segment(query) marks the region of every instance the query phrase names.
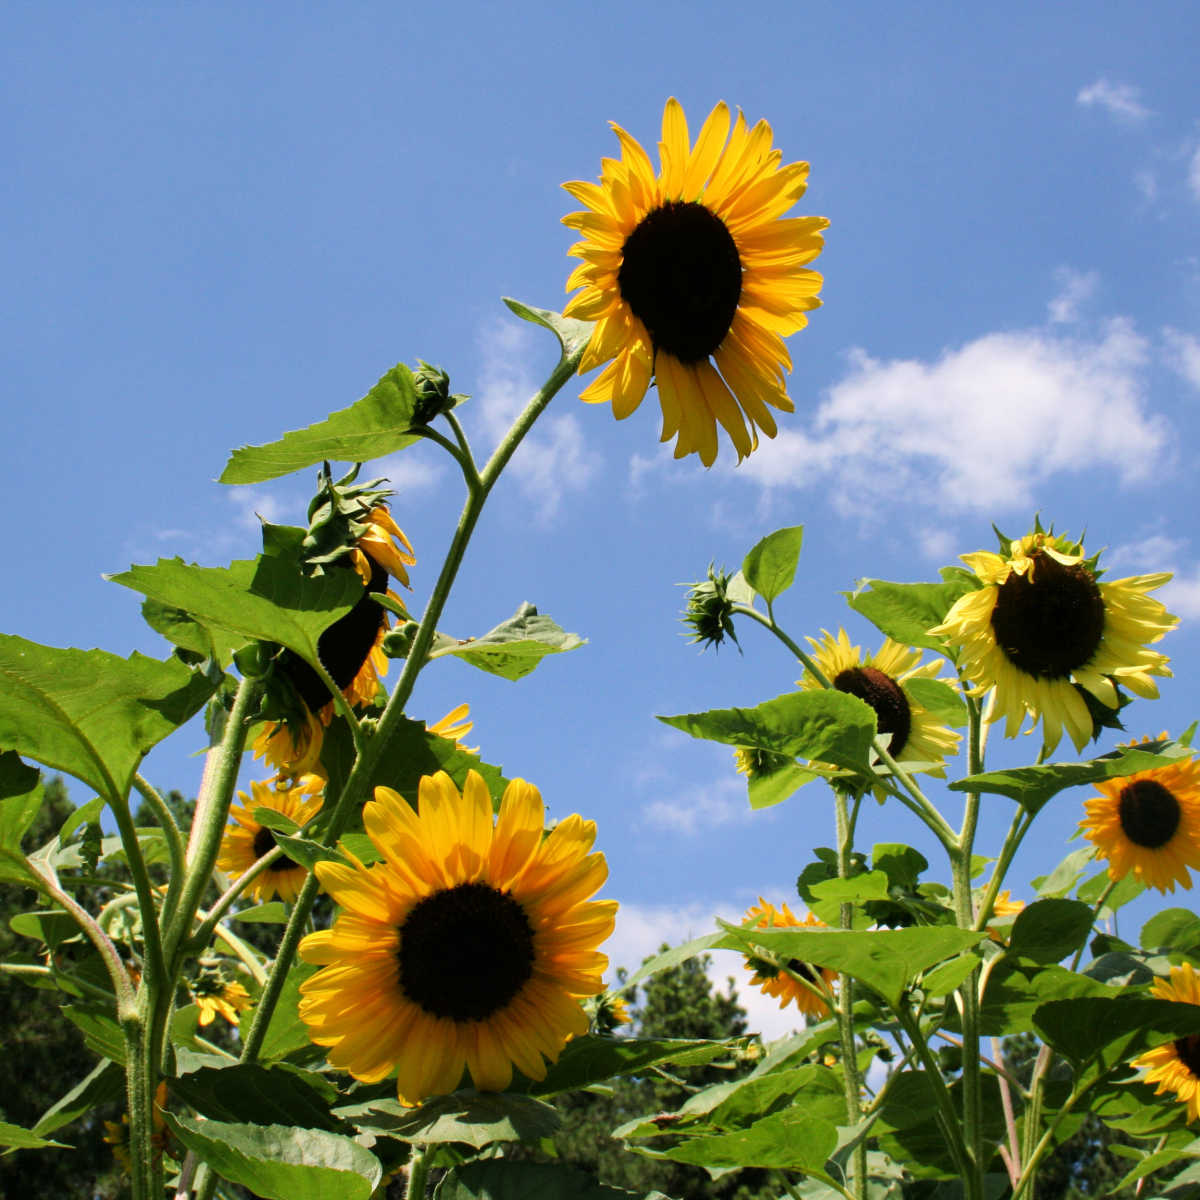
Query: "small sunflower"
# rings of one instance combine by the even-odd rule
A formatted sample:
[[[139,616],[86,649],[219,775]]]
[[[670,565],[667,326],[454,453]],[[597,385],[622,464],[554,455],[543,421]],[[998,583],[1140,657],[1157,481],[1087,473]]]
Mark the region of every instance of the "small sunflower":
[[[595,948],[613,931],[617,903],[587,900],[608,877],[604,855],[590,852],[596,825],[572,814],[543,837],[545,810],[537,788],[519,779],[508,784],[496,816],[483,778],[472,770],[461,794],[445,772],[420,779],[419,814],[395,791],[381,786],[364,809],[364,827],[383,859],[371,867],[318,863],[315,871],[342,910],[331,929],[308,935],[301,944],[301,957],[323,968],[303,984],[299,1012],[314,1042],[327,1047],[330,1064],[364,1082],[376,1082],[396,1071],[398,1097],[407,1104],[457,1089],[465,1069],[479,1090],[500,1091],[509,1085],[514,1067],[540,1081],[568,1038],[586,1033],[589,1024],[579,999],[602,992],[607,958]]]
[[[1193,1034],[1183,1036],[1153,1049],[1133,1060],[1132,1067],[1148,1069],[1144,1082],[1157,1084],[1155,1095],[1174,1092],[1180,1102],[1186,1104],[1188,1123],[1200,1121],[1200,1035]],[[1191,963],[1184,962],[1181,966],[1171,968],[1169,980],[1158,978],[1151,988],[1152,994],[1160,999],[1200,1005],[1200,982]]]
[[[781,1009],[793,1001],[801,1012],[816,1017],[825,1016],[831,1010],[819,991],[831,992],[836,978],[836,971],[811,966],[797,959],[789,960],[784,966],[763,957],[747,955],[746,967],[754,973],[750,984],[760,987],[764,994],[779,999]],[[785,903],[777,908],[760,897],[759,903],[748,910],[744,921],[756,920],[753,928],[795,929],[828,928],[810,912],[803,921],[797,919]],[[799,982],[789,971],[806,981],[811,987]]]
[[[198,1021],[199,1027],[207,1027],[219,1015],[232,1025],[238,1025],[238,1013],[251,1006],[251,999],[241,982],[225,980],[217,976],[203,976],[191,984],[193,999],[200,1011]]]
[[[889,737],[888,751],[898,763],[928,764],[921,769],[940,778],[945,775],[945,757],[956,754],[962,735],[939,722],[904,685],[910,680],[936,678],[944,665],[940,658],[921,664],[921,651],[900,645],[887,637],[877,653],[865,657],[860,647],[852,645],[846,631],[840,628],[836,637],[823,629],[821,641],[809,637],[815,663],[836,689],[865,701],[876,713],[878,733]],[[821,686],[807,674],[797,684],[803,690],[817,690]]]
[[[961,556],[984,585],[959,598],[932,633],[945,637],[959,652],[959,669],[981,692],[996,687],[993,719],[1006,718],[1006,736],[1015,736],[1028,713],[1034,723],[1043,719],[1046,752],[1054,751],[1065,728],[1079,752],[1093,736],[1096,728],[1081,688],[1109,711],[1121,706],[1117,683],[1144,699],[1158,697],[1154,676],[1170,676],[1167,656],[1147,649],[1179,622],[1159,601],[1146,595],[1172,578],[1167,572],[1100,583],[1096,559],[1086,559],[1081,545],[1039,529],[1017,541],[1005,541],[1003,553],[979,552]]]
[[[473,722],[470,718],[469,704],[464,703],[457,706],[438,721],[427,726],[427,731],[454,742],[467,753],[477,754],[479,747],[471,748],[460,745],[473,728]]]
[[[234,823],[226,825],[217,862],[218,868],[235,879],[247,872],[257,860],[277,846],[273,832],[255,818],[255,810],[261,807],[272,809],[303,825],[322,808],[325,780],[315,774],[308,774],[291,783],[251,781],[252,799],[243,792],[238,793],[243,803],[231,806],[230,815]],[[257,876],[247,889],[247,894],[259,902],[266,902],[276,895],[286,903],[295,899],[307,875],[307,869],[284,855],[275,860]]]
[[[992,906],[992,917],[987,926],[988,935],[994,941],[1003,943],[1011,932],[1012,922],[1025,908],[1025,902],[1012,900],[1010,889],[1004,889],[997,894]]]
[[[724,427],[742,460],[758,445],[758,430],[773,438],[778,430],[770,408],[793,412],[784,377],[793,364],[782,339],[807,325],[807,312],[820,305],[821,274],[806,268],[822,251],[825,217],[783,217],[805,192],[809,167],[803,162],[783,166],[766,121],[749,128],[740,110],[733,125],[727,104],[715,105],[692,148],[682,106],[672,97],[664,110],[658,174],[639,142],[614,123],[622,158],[603,160],[600,184],[574,180],[562,186],[587,209],[564,217],[563,223],[584,236],[567,253],[584,261],[569,276],[565,290],[585,289],[569,302],[563,315],[597,322],[579,368],[581,374],[613,360],[581,394],[582,401],[612,404],[616,419],[627,417],[639,406],[653,377],[663,415],[662,441],[675,437],[675,458],[696,452],[707,467],[716,459],[718,422]]]
[[[1176,883],[1190,891],[1192,884],[1188,868],[1200,870],[1200,765],[1192,758],[1094,784],[1100,794],[1084,802],[1086,817],[1079,827],[1084,836],[1095,845],[1097,855],[1108,861],[1108,874],[1114,881],[1125,877],[1131,870],[1144,884],[1163,892],[1174,892]]]

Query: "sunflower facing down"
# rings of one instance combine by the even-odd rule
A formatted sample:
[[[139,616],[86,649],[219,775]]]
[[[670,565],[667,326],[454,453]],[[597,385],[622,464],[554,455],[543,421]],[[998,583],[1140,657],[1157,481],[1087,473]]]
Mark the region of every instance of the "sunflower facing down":
[[[587,1032],[589,1022],[579,1000],[602,992],[607,958],[595,948],[613,931],[617,903],[587,900],[608,877],[604,855],[590,852],[596,825],[572,814],[543,837],[545,809],[537,789],[520,779],[508,784],[496,817],[486,783],[472,770],[461,794],[445,772],[420,779],[419,814],[393,790],[379,787],[363,812],[365,830],[383,858],[371,867],[319,862],[316,874],[342,910],[330,929],[308,935],[300,945],[301,957],[323,968],[303,984],[299,1011],[313,1041],[328,1048],[329,1063],[364,1082],[378,1082],[395,1070],[399,1099],[410,1104],[457,1089],[466,1069],[476,1089],[498,1091],[509,1086],[514,1068],[540,1081],[568,1038]]]
[[[1176,882],[1186,889],[1193,887],[1188,868],[1200,870],[1200,764],[1191,758],[1095,784],[1100,794],[1084,802],[1086,817],[1079,827],[1084,836],[1095,845],[1097,855],[1108,861],[1108,874],[1113,881],[1123,878],[1131,871],[1146,885],[1163,892],[1175,890]]]
[[[1027,713],[1035,723],[1043,719],[1047,754],[1059,744],[1064,727],[1079,752],[1096,732],[1082,688],[1108,710],[1120,709],[1116,683],[1143,698],[1157,698],[1158,690],[1152,676],[1170,676],[1167,656],[1147,649],[1179,622],[1159,601],[1146,595],[1172,578],[1167,572],[1100,583],[1094,559],[1085,559],[1082,546],[1040,529],[1007,544],[1002,553],[979,552],[961,556],[984,585],[959,598],[932,633],[943,637],[958,650],[960,670],[981,692],[995,686],[993,719],[1006,718],[1006,736],[1016,736]]]
[[[776,963],[762,957],[746,955],[746,967],[755,973],[750,982],[769,996],[779,999],[781,1009],[793,1001],[802,1013],[820,1018],[830,1011],[829,1006],[819,993],[818,987],[830,992],[836,979],[836,972],[811,966],[797,959],[788,960],[785,971]],[[785,903],[777,908],[760,897],[759,903],[748,910],[744,922],[757,918],[753,928],[792,929],[828,928],[810,912],[803,921],[797,919]],[[813,986],[807,986],[796,979],[789,970]]]
[[[217,974],[203,976],[190,985],[194,1001],[199,1009],[198,1026],[208,1027],[218,1015],[235,1027],[239,1019],[238,1014],[251,1005],[251,998],[243,985],[236,981],[227,981]]]
[[[234,823],[226,826],[217,863],[219,869],[235,879],[246,873],[257,860],[277,846],[273,832],[254,818],[255,810],[260,807],[272,809],[303,825],[322,808],[324,779],[313,773],[301,777],[290,786],[274,782],[251,781],[252,799],[239,792],[242,803],[231,806],[230,815]],[[283,855],[267,866],[247,888],[247,894],[261,904],[277,895],[286,903],[295,899],[307,875],[306,868]]]
[[[1148,1069],[1144,1082],[1157,1084],[1155,1095],[1160,1095],[1170,1091],[1175,1093],[1179,1101],[1186,1104],[1188,1123],[1200,1121],[1200,1035],[1193,1034],[1183,1036],[1155,1048],[1133,1060],[1132,1067]],[[1157,979],[1151,987],[1153,996],[1166,1000],[1200,1005],[1200,982],[1191,963],[1185,962],[1180,966],[1170,968],[1170,979]]]
[[[808,312],[820,305],[821,274],[806,268],[822,251],[825,217],[783,217],[806,190],[808,163],[781,165],[782,153],[772,148],[772,130],[764,120],[749,129],[740,110],[734,123],[724,101],[715,105],[692,147],[682,106],[672,97],[664,107],[659,173],[639,143],[614,123],[622,158],[603,160],[599,184],[576,180],[562,186],[587,209],[564,217],[562,222],[583,236],[567,253],[584,261],[568,277],[566,290],[584,289],[569,302],[563,315],[597,322],[578,370],[581,374],[613,360],[581,394],[583,401],[612,404],[617,420],[629,416],[640,404],[653,378],[663,415],[662,441],[675,437],[675,458],[696,452],[707,467],[716,459],[718,421],[733,442],[740,462],[758,445],[757,430],[773,438],[778,430],[770,408],[793,412],[784,377],[793,365],[782,339],[804,327]]]

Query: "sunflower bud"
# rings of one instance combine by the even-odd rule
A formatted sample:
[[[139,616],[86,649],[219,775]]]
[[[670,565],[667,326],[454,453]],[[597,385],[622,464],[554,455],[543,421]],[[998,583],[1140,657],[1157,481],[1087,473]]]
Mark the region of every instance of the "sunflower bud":
[[[440,368],[418,359],[421,368],[414,374],[416,400],[411,425],[427,425],[438,416],[452,409],[463,397],[450,395],[448,374]]]
[[[391,659],[399,659],[407,657],[413,643],[419,624],[415,621],[409,620],[397,628],[390,631],[384,636],[381,647],[385,655]]]
[[[728,595],[728,588],[732,575],[722,570],[714,570],[714,566],[710,563],[707,580],[690,584],[685,611],[681,621],[689,628],[692,635],[689,639],[691,643],[702,643],[702,650],[710,643],[719,647],[727,635],[737,645],[737,640],[732,621],[733,604]]]

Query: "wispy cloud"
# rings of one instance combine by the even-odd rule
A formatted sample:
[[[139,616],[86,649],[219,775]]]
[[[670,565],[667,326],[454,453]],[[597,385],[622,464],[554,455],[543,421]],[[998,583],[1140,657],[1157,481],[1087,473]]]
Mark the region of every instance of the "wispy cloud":
[[[751,811],[747,802],[745,780],[735,775],[730,777],[696,786],[671,799],[657,799],[644,806],[642,820],[648,827],[674,831],[689,836],[748,818]],[[732,759],[729,765],[732,772]]]
[[[1173,572],[1174,578],[1155,594],[1171,612],[1185,619],[1200,619],[1200,562],[1182,566],[1189,541],[1162,534],[1150,534],[1135,542],[1114,547],[1106,557],[1106,565],[1113,576],[1127,572],[1136,573]]]
[[[1068,267],[1061,267],[1055,273],[1055,279],[1059,286],[1059,293],[1048,303],[1048,317],[1051,323],[1072,323],[1078,320],[1080,307],[1094,296],[1099,286],[1099,275],[1096,271],[1080,272]]]
[[[1200,390],[1200,341],[1197,337],[1167,326],[1162,332],[1168,351],[1168,362],[1181,376],[1193,386]]]
[[[1079,90],[1076,97],[1077,103],[1085,107],[1100,106],[1120,120],[1129,123],[1139,122],[1151,115],[1151,111],[1140,101],[1141,90],[1132,84],[1114,83],[1105,78],[1101,78]]]

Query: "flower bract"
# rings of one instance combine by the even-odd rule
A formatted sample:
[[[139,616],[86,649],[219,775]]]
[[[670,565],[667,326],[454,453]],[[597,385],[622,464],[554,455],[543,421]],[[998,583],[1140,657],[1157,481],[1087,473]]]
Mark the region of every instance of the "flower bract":
[[[802,1013],[821,1018],[829,1012],[829,1006],[820,991],[830,992],[836,979],[836,971],[811,966],[795,958],[783,964],[755,955],[746,958],[746,967],[754,972],[751,984],[760,988],[766,995],[779,999],[781,1009],[793,1002]],[[754,921],[752,928],[795,929],[828,928],[810,912],[802,921],[794,916],[787,904],[776,907],[760,897],[759,902],[747,911],[744,922]]]
[[[1200,1034],[1189,1034],[1154,1048],[1133,1060],[1132,1066],[1148,1070],[1144,1082],[1156,1084],[1156,1096],[1173,1091],[1178,1100],[1185,1104],[1189,1123],[1200,1121]],[[1200,1005],[1200,981],[1190,961],[1171,968],[1169,979],[1157,979],[1151,988],[1152,995],[1161,999]]]
[[[806,191],[808,163],[781,164],[781,151],[772,148],[772,128],[763,120],[750,129],[740,111],[733,122],[727,104],[717,103],[692,146],[682,106],[673,97],[665,105],[657,173],[643,147],[620,126],[612,125],[621,146],[621,159],[603,159],[599,184],[577,180],[562,186],[586,208],[562,219],[583,237],[568,253],[582,260],[567,280],[567,290],[584,289],[569,302],[563,315],[597,322],[578,370],[583,373],[609,363],[580,396],[586,402],[611,403],[616,419],[627,417],[639,406],[653,378],[663,415],[662,441],[675,437],[675,457],[697,452],[706,467],[716,459],[718,423],[727,431],[740,461],[758,445],[758,430],[773,438],[778,430],[771,410],[794,411],[784,381],[793,364],[782,339],[804,327],[809,311],[818,307],[822,276],[807,267],[821,252],[826,218],[783,216]]]
[[[616,902],[588,900],[608,877],[604,856],[592,851],[595,823],[569,815],[544,836],[545,809],[537,789],[521,779],[508,784],[496,816],[485,782],[472,770],[461,793],[445,772],[420,779],[418,813],[393,790],[381,786],[364,809],[364,828],[383,859],[370,867],[319,862],[316,874],[342,910],[330,929],[308,935],[301,944],[301,957],[323,968],[303,984],[300,1013],[314,1042],[327,1048],[329,1063],[363,1081],[376,1082],[395,1072],[399,1097],[407,1104],[457,1089],[466,1070],[478,1090],[499,1091],[509,1086],[514,1068],[539,1081],[568,1038],[586,1033],[589,1023],[579,999],[602,992],[607,957],[596,949],[614,928]]]

